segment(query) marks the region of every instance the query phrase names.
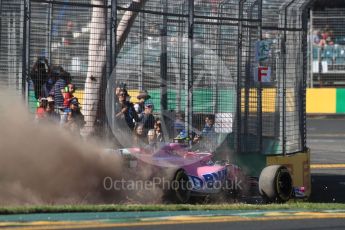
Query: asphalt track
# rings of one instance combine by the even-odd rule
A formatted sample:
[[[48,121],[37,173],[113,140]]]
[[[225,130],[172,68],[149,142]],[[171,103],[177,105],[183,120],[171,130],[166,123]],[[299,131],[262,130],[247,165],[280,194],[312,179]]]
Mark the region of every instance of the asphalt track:
[[[332,118],[322,117],[317,117],[307,119],[307,144],[311,151],[312,177],[312,193],[310,199],[311,202],[336,202],[345,203],[345,117],[336,117]]]
[[[248,229],[265,230],[275,229],[290,230],[296,229],[309,230],[330,229],[334,230],[339,229],[345,229],[345,210],[316,212],[306,211],[254,211],[232,211],[166,212],[124,213],[104,213],[58,214],[18,215],[0,216],[0,230],[17,228],[37,230],[46,229],[159,229],[167,230],[172,229],[191,229],[195,230],[226,229],[237,229],[244,230]],[[345,118],[340,117],[336,118],[325,118],[320,117],[308,119],[308,129],[307,142],[311,150],[312,174],[312,193],[310,199],[311,202],[345,202]]]
[[[45,230],[66,229],[174,229],[178,228],[183,229],[196,229],[196,230],[213,228],[222,229],[326,229],[344,229],[345,225],[345,210],[329,211],[325,210],[321,212],[283,210],[267,211],[244,211],[221,210],[217,211],[202,211],[148,212],[85,213],[41,214],[16,215],[0,216],[0,229],[4,230],[11,229]]]
[[[213,223],[191,224],[169,225],[151,226],[129,227],[103,228],[104,229],[129,230],[127,229],[136,230],[156,230],[154,229],[165,230],[188,229],[193,230],[228,229],[253,230],[267,230],[271,229],[288,230],[317,230],[321,229],[334,230],[343,230],[345,225],[344,219],[315,219],[311,220],[303,220],[302,224],[300,220],[286,220],[264,221],[256,221],[234,222],[223,222]],[[95,229],[103,229],[101,228],[92,228]]]

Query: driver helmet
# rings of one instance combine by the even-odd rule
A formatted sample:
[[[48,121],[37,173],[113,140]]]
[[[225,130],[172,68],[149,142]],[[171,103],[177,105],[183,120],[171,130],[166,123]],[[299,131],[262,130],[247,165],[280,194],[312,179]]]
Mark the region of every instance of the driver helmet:
[[[174,142],[177,143],[184,143],[188,141],[189,139],[187,134],[185,130],[181,131],[174,139]]]

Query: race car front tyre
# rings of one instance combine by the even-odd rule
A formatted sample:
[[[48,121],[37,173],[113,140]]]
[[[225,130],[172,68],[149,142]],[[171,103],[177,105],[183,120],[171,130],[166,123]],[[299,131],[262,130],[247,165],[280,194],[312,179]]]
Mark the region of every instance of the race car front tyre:
[[[292,194],[293,188],[292,182],[292,178],[288,170],[285,166],[279,165],[273,165],[264,168],[261,173],[259,179],[259,191],[263,198],[269,202],[273,202],[282,203],[287,202],[290,198]]]

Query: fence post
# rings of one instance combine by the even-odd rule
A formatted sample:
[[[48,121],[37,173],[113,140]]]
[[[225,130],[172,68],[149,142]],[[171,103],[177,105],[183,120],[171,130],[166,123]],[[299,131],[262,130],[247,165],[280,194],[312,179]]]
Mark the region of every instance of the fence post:
[[[242,87],[241,77],[242,75],[242,27],[243,21],[242,23],[243,17],[243,8],[244,2],[247,0],[241,0],[239,1],[238,22],[238,34],[237,43],[238,47],[237,48],[237,112],[236,110],[237,116],[237,138],[236,136],[237,142],[237,152],[240,153],[242,152],[241,133],[242,135],[242,124],[241,119],[242,115],[241,111],[242,97],[242,91],[241,93]]]
[[[29,104],[29,97],[28,93],[29,93],[28,87],[29,87],[28,83],[29,77],[29,46],[28,42],[30,41],[30,0],[24,0],[24,4],[23,25],[23,37],[22,58],[22,94],[25,101],[28,106]]]
[[[145,61],[145,21],[145,14],[144,12],[140,12],[139,15],[139,19],[140,27],[139,25],[140,31],[140,45],[139,43],[140,49],[139,48],[140,58],[140,71],[138,75],[139,90],[143,90],[144,88],[144,83],[143,85],[144,79],[144,73],[145,67],[144,69]],[[141,13],[141,18],[140,16]]]
[[[286,86],[286,75],[287,69],[286,71],[287,63],[287,49],[286,45],[287,37],[287,29],[288,25],[287,22],[288,12],[288,8],[293,4],[295,0],[291,0],[285,7],[284,5],[284,31],[282,44],[283,70],[283,92],[282,119],[282,137],[283,141],[282,146],[282,151],[283,155],[286,155],[286,144],[287,140],[286,133],[286,92],[287,91]]]
[[[287,145],[287,136],[286,132],[287,114],[287,99],[286,101],[287,93],[287,56],[288,58],[287,51],[287,44],[286,46],[287,40],[288,20],[288,9],[297,1],[295,0],[291,0],[284,8],[285,17],[284,26],[284,41],[283,46],[284,44],[283,51],[283,58],[284,56],[283,63],[283,155],[287,155],[287,149],[286,151]],[[300,48],[299,46],[298,51],[300,51],[301,47]],[[290,44],[290,49],[288,50],[291,50],[291,46]],[[297,33],[295,32],[290,32],[293,33]],[[300,42],[299,45],[301,45]]]
[[[167,24],[168,17],[167,19],[168,7],[168,0],[164,0],[163,3],[163,23],[161,31],[161,44],[160,65],[160,81],[161,79],[160,86],[160,92],[161,98],[160,103],[162,118],[164,122],[165,125],[166,123],[166,116],[168,99],[167,90],[167,67],[168,63],[167,56],[167,30],[168,22]]]
[[[303,151],[307,151],[307,145],[306,141],[307,137],[306,124],[306,116],[307,118],[306,109],[306,100],[307,78],[307,64],[306,62],[308,54],[307,48],[308,40],[307,32],[308,28],[308,10],[309,10],[311,6],[317,0],[311,0],[303,4],[301,7],[303,11],[302,18],[302,24],[303,36],[302,40],[303,44],[302,50],[303,54],[303,80],[301,90],[304,93],[300,95],[304,98],[303,99],[301,105],[301,118],[300,118],[302,123],[300,128],[301,136],[301,142],[303,146]],[[311,85],[309,86],[313,87],[313,51],[311,48],[309,57],[311,58],[310,74],[311,80],[310,78]],[[310,10],[310,20],[311,32],[313,28],[313,12],[314,11]],[[313,47],[313,40],[311,39],[310,40],[311,47]],[[310,39],[311,37],[312,38],[312,34],[310,34]]]
[[[48,13],[48,20],[47,18],[48,24],[48,29],[49,33],[47,41],[48,43],[48,57],[49,63],[52,63],[52,36],[53,29],[52,31],[53,17],[53,10],[54,6],[53,3],[47,3],[49,4]]]
[[[110,54],[111,52],[110,58],[111,68],[114,68],[116,64],[116,41],[117,35],[116,37],[117,29],[117,0],[111,0],[111,26],[110,37],[111,41],[110,42]],[[113,69],[112,70],[113,72]]]
[[[258,92],[258,96],[257,100],[258,104],[257,106],[258,118],[258,131],[257,129],[258,134],[259,150],[259,154],[263,149],[263,140],[262,136],[263,134],[262,121],[263,123],[262,114],[262,83],[263,82],[259,81]],[[258,12],[259,22],[259,39],[261,42],[262,38],[262,0],[259,0]],[[260,62],[259,60],[259,64],[260,66]]]
[[[309,67],[310,75],[310,80],[309,78],[310,83],[309,87],[313,88],[314,87],[313,84],[314,84],[313,81],[313,57],[314,59],[313,45],[314,41],[313,40],[313,10],[310,10],[310,42],[309,40],[310,46],[310,64],[310,69]]]
[[[2,0],[0,0],[0,34],[2,34]],[[0,47],[1,49],[1,45],[2,39],[0,39]],[[1,54],[0,56],[1,58]]]
[[[251,64],[251,60],[250,54],[249,56],[246,65],[246,71],[245,94],[245,113],[243,121],[244,129],[244,136],[247,136],[249,131],[248,130],[249,104],[250,90]],[[262,86],[261,81],[258,82],[257,93],[257,127],[258,149],[259,154],[263,150],[262,125],[263,120],[262,117]],[[259,7],[258,8],[258,41],[262,41],[262,0],[257,0],[251,5],[249,15],[252,21],[252,12],[255,6]],[[249,52],[247,53],[251,54],[252,43],[251,45],[252,37],[250,32],[250,28],[248,28],[249,46]],[[260,65],[260,61],[258,59],[258,65]]]
[[[307,80],[307,76],[308,70],[307,72],[308,64],[308,21],[307,8],[303,9],[301,17],[302,17],[302,44],[303,66],[303,75],[301,80],[300,93],[301,99],[302,101],[300,107],[300,130],[301,140],[303,151],[307,151],[306,142],[306,96]],[[312,55],[313,55],[312,51],[309,56],[312,60],[313,59]],[[311,19],[312,21],[312,15],[311,17],[310,21]],[[309,42],[312,44],[312,41]],[[312,74],[311,72],[311,76],[312,78]]]
[[[188,29],[188,82],[187,87],[188,87],[187,91],[188,97],[187,103],[187,107],[185,111],[185,114],[187,114],[187,122],[186,126],[188,136],[190,133],[192,124],[193,108],[193,80],[194,70],[193,59],[194,50],[193,45],[194,47],[194,40],[193,42],[194,36],[194,0],[189,0],[189,8]]]

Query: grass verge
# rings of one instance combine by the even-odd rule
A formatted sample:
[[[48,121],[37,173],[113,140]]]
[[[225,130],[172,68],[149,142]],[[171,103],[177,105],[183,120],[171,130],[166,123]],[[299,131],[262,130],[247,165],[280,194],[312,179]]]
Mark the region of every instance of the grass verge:
[[[36,206],[0,207],[0,215],[17,214],[51,213],[59,213],[82,212],[121,212],[144,211],[181,211],[214,210],[307,210],[311,211],[313,210],[317,211],[324,210],[345,210],[345,204],[333,203],[317,203],[295,202],[284,204],[270,204],[264,205],[240,204],[218,204],[196,205],[182,205],[170,204],[144,205],[140,204],[122,205],[58,205]]]

